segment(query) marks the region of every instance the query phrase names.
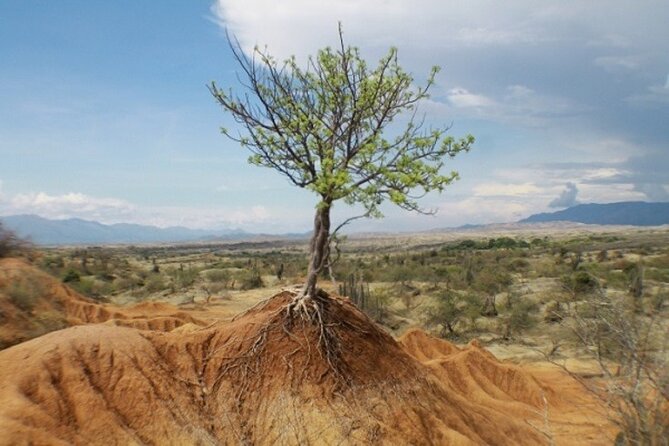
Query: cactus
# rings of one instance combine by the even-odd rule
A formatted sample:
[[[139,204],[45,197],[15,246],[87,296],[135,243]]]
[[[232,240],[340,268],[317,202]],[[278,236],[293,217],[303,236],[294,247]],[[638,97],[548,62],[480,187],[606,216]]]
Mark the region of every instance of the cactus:
[[[361,275],[357,275],[353,273],[339,285],[339,294],[343,296],[347,296],[358,308],[377,319],[381,318],[381,310],[378,298],[374,299],[371,295],[369,285],[369,283],[363,281]]]

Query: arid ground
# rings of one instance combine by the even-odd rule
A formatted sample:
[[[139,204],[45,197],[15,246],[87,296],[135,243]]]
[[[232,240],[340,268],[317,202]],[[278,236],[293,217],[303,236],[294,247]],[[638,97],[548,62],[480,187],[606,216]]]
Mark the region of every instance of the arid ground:
[[[540,227],[528,229],[506,227],[476,232],[354,236],[341,243],[341,259],[320,284],[331,297],[324,306],[322,326],[287,315],[286,306],[306,272],[304,240],[157,246],[42,248],[0,261],[0,444],[377,444],[606,445],[638,435],[661,445],[667,429],[667,343],[669,279],[669,228]],[[632,397],[644,410],[643,417],[623,403]]]

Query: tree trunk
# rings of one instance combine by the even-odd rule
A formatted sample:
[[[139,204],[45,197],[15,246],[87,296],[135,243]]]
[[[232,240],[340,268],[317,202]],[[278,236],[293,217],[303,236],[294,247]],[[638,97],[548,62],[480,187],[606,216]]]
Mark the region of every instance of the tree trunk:
[[[317,208],[314,220],[314,229],[310,243],[310,256],[307,275],[307,281],[301,296],[306,297],[315,297],[317,293],[317,285],[318,275],[326,265],[328,254],[328,246],[330,231],[330,218],[331,202],[327,200],[323,200]]]

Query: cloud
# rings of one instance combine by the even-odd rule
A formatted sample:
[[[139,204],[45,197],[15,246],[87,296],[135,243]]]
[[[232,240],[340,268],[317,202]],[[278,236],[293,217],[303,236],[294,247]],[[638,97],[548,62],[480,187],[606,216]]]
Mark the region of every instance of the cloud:
[[[341,20],[355,38],[368,44],[385,45],[391,36],[402,36],[403,42],[418,46],[427,44],[432,48],[459,47],[463,45],[496,47],[514,45],[531,45],[544,42],[580,40],[594,48],[627,48],[659,41],[659,46],[664,32],[650,33],[664,28],[662,0],[652,0],[646,9],[624,0],[614,0],[607,2],[585,2],[574,0],[560,2],[538,3],[531,0],[512,0],[501,3],[493,0],[458,0],[446,3],[439,0],[417,0],[410,2],[399,0],[342,0],[335,2],[323,0],[218,0],[211,6],[214,19],[234,32],[246,48],[251,49],[254,44],[268,45],[282,57],[292,54],[299,56],[334,40],[322,31],[330,29],[335,33],[337,22]]]
[[[491,182],[493,183],[485,183],[477,185],[473,188],[474,196],[487,197],[515,197],[520,196],[535,195],[542,192],[542,189],[538,187],[533,183],[529,182],[518,184],[513,184],[497,183]]]
[[[77,192],[55,195],[42,192],[16,194],[12,196],[0,196],[0,215],[34,214],[51,219],[60,219],[77,218],[96,221],[106,224],[123,223],[134,223],[161,227],[182,226],[199,229],[245,228],[250,231],[261,232],[278,232],[295,231],[295,218],[308,223],[311,217],[312,209],[305,211],[288,210],[280,207],[272,208],[256,204],[244,206],[199,207],[193,206],[141,206],[118,198],[96,197]]]
[[[488,27],[465,27],[458,30],[456,36],[456,40],[468,46],[502,46],[516,44],[535,44],[549,39],[541,37],[538,33],[528,29],[524,30],[520,29],[496,29]]]
[[[531,214],[540,205],[534,199],[526,197],[520,198],[508,198],[502,199],[494,197],[483,197],[475,196],[458,199],[448,199],[442,202],[438,208],[438,216],[451,216],[449,223],[451,225],[474,224],[481,224],[511,222],[519,220]]]
[[[85,194],[72,192],[60,195],[50,195],[44,192],[18,194],[0,201],[0,211],[4,214],[37,214],[45,217],[58,219],[74,217],[104,220],[111,218],[121,218],[130,214],[135,210],[134,206],[123,200],[112,198],[106,198],[92,197]]]
[[[610,72],[621,72],[635,70],[639,69],[640,63],[636,56],[601,56],[594,59],[594,64]]]
[[[453,106],[463,108],[480,108],[496,106],[495,101],[483,95],[471,93],[467,89],[461,88],[456,88],[449,91],[447,97],[449,101]]]
[[[558,119],[578,117],[589,110],[587,106],[575,102],[566,98],[541,94],[526,86],[518,84],[513,84],[504,88],[496,97],[479,92],[475,92],[463,87],[458,87],[448,90],[444,97],[446,103],[440,103],[436,100],[425,101],[422,106],[433,116],[450,116],[483,118],[490,121],[527,127],[544,127]]]
[[[663,202],[669,201],[669,193],[666,186],[661,184],[653,183],[639,183],[635,185],[635,190],[640,192],[644,194],[650,201]]]
[[[645,92],[630,96],[626,99],[629,103],[637,105],[662,105],[669,104],[669,76],[668,74],[664,84],[657,84],[649,86]]]
[[[558,197],[550,202],[548,206],[551,208],[565,208],[573,206],[579,203],[576,198],[578,193],[578,188],[574,183],[568,182],[565,186],[565,188]]]

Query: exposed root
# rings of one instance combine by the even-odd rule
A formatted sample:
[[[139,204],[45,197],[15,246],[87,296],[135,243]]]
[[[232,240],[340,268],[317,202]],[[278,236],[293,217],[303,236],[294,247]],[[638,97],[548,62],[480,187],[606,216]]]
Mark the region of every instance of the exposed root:
[[[303,293],[297,294],[286,308],[287,317],[285,321],[286,328],[290,328],[296,321],[300,320],[316,327],[318,331],[318,350],[321,357],[327,361],[328,369],[318,379],[323,379],[325,374],[329,372],[333,374],[338,384],[343,384],[350,386],[350,380],[346,371],[346,365],[342,358],[341,344],[335,328],[341,326],[341,322],[332,317],[330,307],[335,301],[324,292],[320,289],[312,296]]]
[[[253,337],[244,340],[245,349],[234,357],[226,359],[220,368],[212,388],[216,388],[232,374],[237,382],[235,398],[242,402],[253,376],[263,373],[267,356],[267,345],[270,339],[276,340],[278,335],[285,342],[294,343],[295,347],[279,359],[286,365],[287,373],[291,374],[293,383],[299,385],[304,382],[312,361],[312,351],[316,350],[327,365],[327,369],[321,370],[313,377],[319,382],[323,382],[329,374],[333,380],[333,392],[338,388],[351,386],[350,374],[343,358],[340,338],[337,331],[343,329],[349,330],[358,328],[337,317],[339,303],[320,289],[316,296],[306,296],[298,289],[288,291],[293,297],[288,303],[272,311],[271,316],[254,332]],[[263,309],[271,299],[258,303],[254,309]],[[312,347],[317,336],[317,347]],[[309,336],[310,331],[316,335]]]

